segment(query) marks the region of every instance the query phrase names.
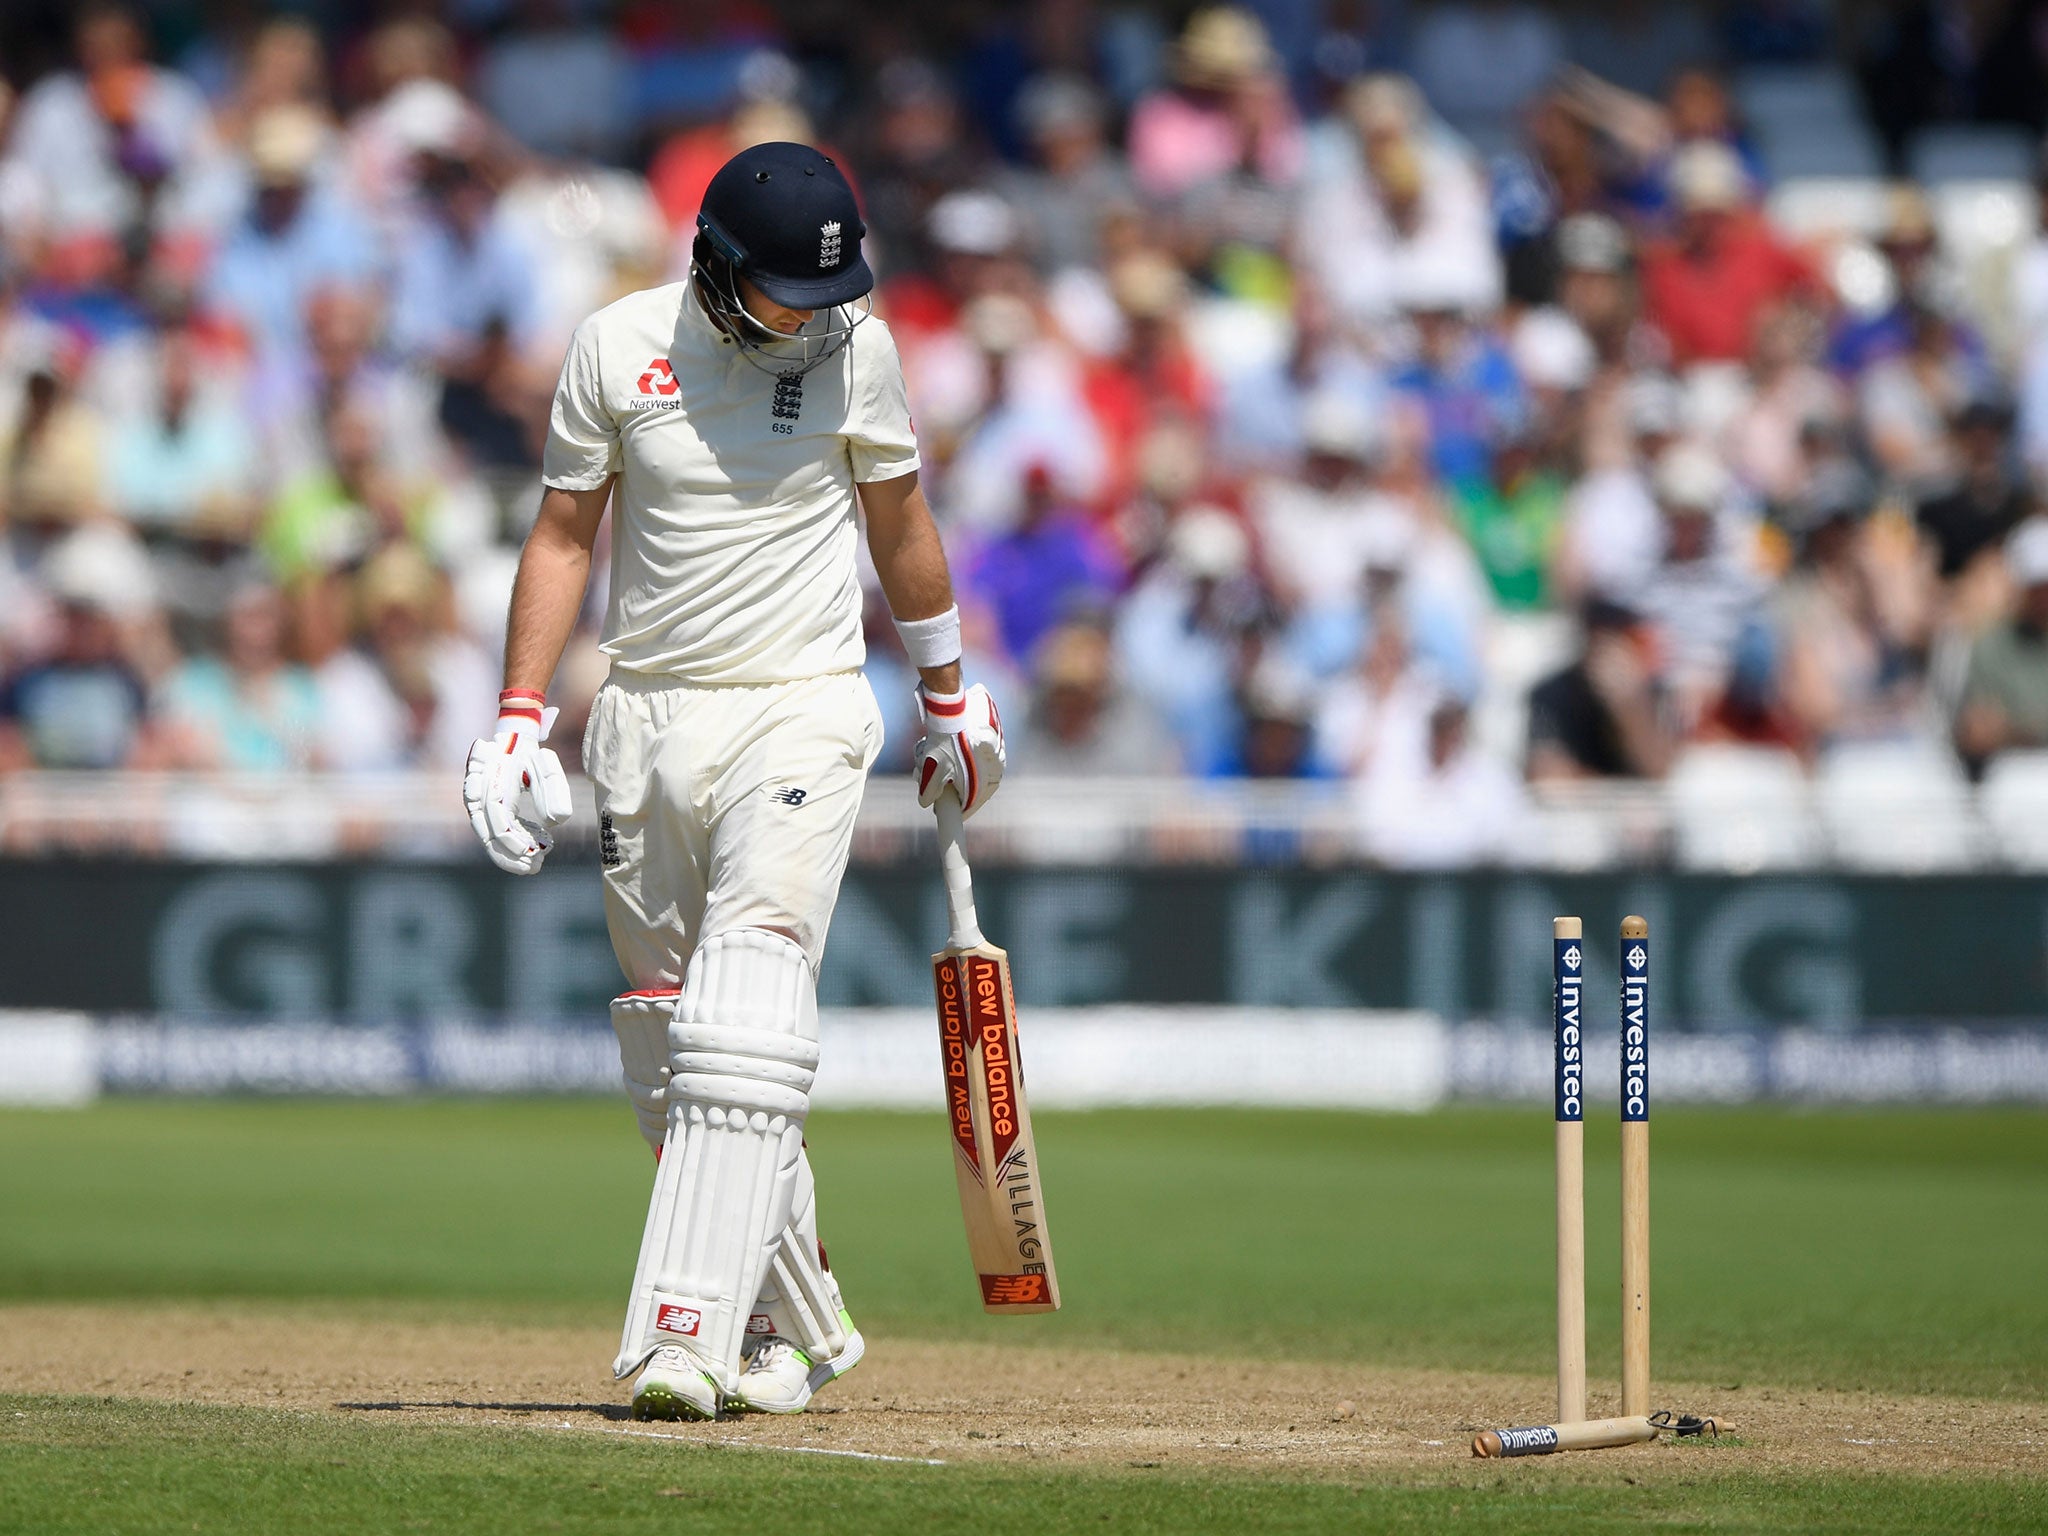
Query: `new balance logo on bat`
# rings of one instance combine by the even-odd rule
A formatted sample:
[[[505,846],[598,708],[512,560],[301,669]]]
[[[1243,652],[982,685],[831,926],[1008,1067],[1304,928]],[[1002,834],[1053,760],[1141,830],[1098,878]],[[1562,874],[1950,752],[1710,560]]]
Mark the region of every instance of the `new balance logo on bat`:
[[[1040,1272],[1013,1275],[981,1274],[980,1279],[985,1305],[1012,1305],[1045,1303],[1050,1301],[1050,1290],[1045,1276]]]

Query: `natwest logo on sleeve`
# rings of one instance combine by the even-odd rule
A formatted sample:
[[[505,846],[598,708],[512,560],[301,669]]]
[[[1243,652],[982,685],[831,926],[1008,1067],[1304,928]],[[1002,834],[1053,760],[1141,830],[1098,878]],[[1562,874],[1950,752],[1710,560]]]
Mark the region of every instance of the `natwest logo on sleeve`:
[[[664,356],[653,359],[638,380],[638,393],[644,396],[654,395],[673,396],[678,392],[680,385],[668,360]]]
[[[663,1303],[658,1306],[655,1319],[655,1327],[657,1331],[692,1337],[698,1336],[701,1320],[701,1310],[672,1303]]]

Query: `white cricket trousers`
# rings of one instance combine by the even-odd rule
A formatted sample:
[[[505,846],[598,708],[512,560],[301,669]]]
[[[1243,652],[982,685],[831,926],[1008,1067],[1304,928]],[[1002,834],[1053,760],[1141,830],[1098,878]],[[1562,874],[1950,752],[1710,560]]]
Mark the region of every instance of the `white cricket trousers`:
[[[817,967],[843,875],[867,774],[882,745],[882,716],[864,675],[849,672],[784,683],[703,687],[615,668],[594,701],[584,739],[585,769],[596,787],[607,926],[629,988],[680,987],[691,953],[704,937],[739,928],[774,928],[792,936]]]

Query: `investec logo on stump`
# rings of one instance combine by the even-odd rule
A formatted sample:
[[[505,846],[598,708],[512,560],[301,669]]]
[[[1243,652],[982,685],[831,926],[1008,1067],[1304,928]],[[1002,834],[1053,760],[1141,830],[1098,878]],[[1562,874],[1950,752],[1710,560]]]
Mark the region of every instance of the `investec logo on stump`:
[[[1555,1118],[1563,1122],[1582,1118],[1583,1054],[1581,1019],[1583,968],[1583,952],[1578,940],[1559,940],[1556,973],[1556,1051]]]
[[[669,361],[663,356],[651,360],[637,381],[637,397],[626,402],[631,409],[680,409],[682,404],[679,398],[680,384]]]
[[[1646,945],[1638,940],[1624,951],[1623,960],[1621,1001],[1622,1017],[1622,1089],[1621,1116],[1624,1121],[1648,1119],[1647,1001],[1648,957]]]

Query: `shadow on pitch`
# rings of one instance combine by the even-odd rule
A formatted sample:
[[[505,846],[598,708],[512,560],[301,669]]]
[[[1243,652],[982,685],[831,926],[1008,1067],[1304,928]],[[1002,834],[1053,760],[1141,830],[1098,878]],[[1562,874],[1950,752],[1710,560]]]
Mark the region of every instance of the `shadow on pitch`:
[[[604,1403],[510,1402],[481,1400],[393,1401],[338,1402],[335,1406],[341,1410],[368,1412],[399,1412],[421,1410],[462,1410],[509,1413],[560,1415],[585,1415],[611,1421],[626,1421],[631,1419],[630,1407],[622,1404]]]

